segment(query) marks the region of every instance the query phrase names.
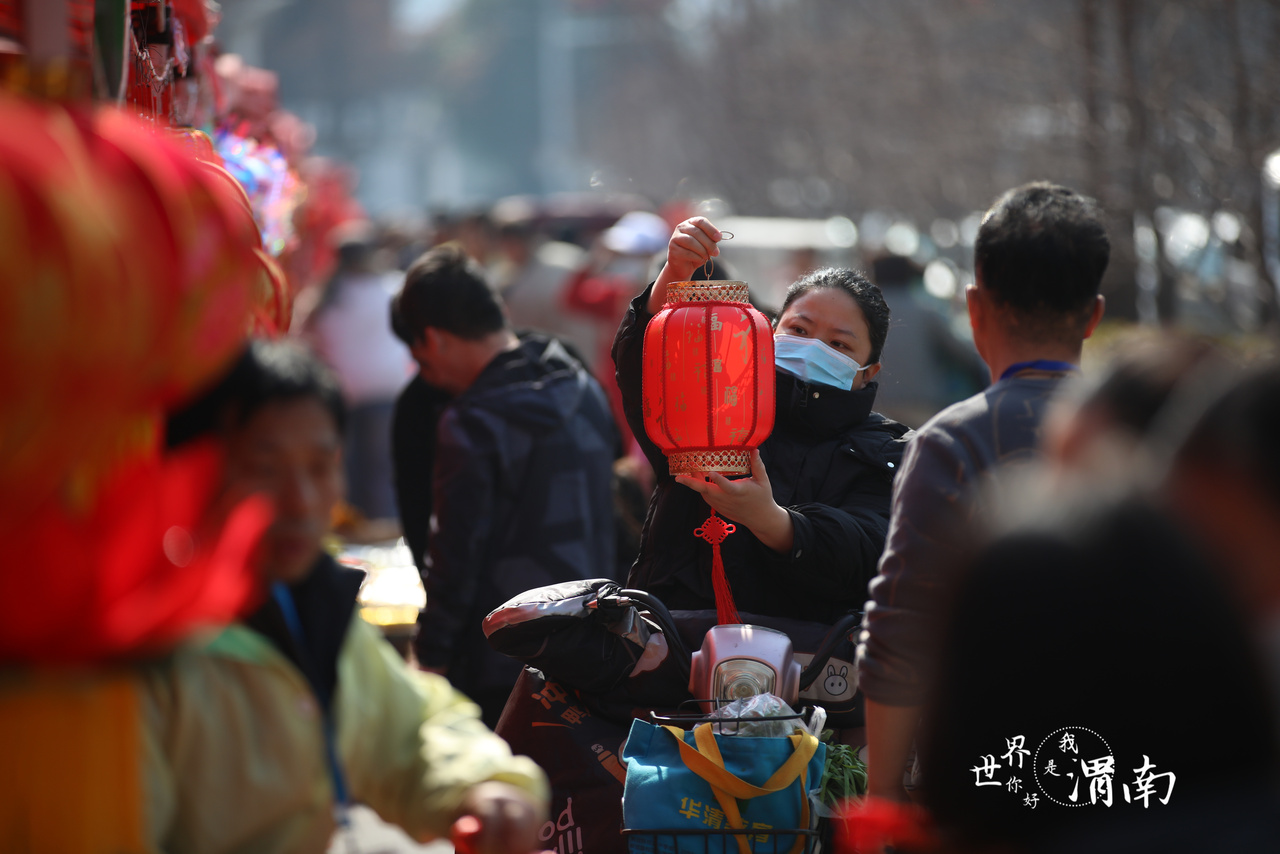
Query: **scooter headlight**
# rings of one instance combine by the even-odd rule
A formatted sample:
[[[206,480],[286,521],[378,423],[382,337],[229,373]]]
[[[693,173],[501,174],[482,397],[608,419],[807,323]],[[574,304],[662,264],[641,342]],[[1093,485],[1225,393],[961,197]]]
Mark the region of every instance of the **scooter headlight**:
[[[730,659],[719,663],[714,671],[713,680],[713,697],[718,701],[725,703],[761,694],[775,693],[776,673],[773,668],[761,662],[748,659]]]

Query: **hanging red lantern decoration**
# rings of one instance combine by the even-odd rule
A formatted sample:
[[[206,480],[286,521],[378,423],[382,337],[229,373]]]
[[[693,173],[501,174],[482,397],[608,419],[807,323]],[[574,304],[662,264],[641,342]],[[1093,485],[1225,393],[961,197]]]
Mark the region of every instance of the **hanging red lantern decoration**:
[[[672,474],[751,474],[751,453],[772,433],[775,414],[775,386],[773,340],[769,321],[750,305],[747,284],[734,281],[679,282],[669,286],[666,304],[646,327],[643,354],[643,413],[646,433],[665,454]],[[693,533],[711,543],[718,618],[722,624],[739,622],[721,560],[719,544],[736,529],[711,510],[711,517]]]
[[[259,258],[260,238],[242,190],[228,174],[194,159],[148,124],[115,110],[43,104],[0,94],[0,275],[0,542],[31,571],[0,575],[0,662],[80,664],[149,655],[166,650],[196,627],[234,620],[254,594],[257,580],[247,556],[270,519],[269,505],[256,501],[234,511],[221,528],[206,521],[221,515],[222,462],[213,448],[163,452],[163,415],[207,387],[241,351],[248,325],[261,303],[283,318],[271,272]]]

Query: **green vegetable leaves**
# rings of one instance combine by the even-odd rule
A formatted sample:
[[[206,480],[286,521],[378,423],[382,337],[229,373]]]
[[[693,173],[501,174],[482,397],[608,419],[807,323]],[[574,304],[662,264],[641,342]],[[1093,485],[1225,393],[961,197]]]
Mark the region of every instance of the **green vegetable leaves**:
[[[819,799],[823,803],[834,807],[845,799],[865,794],[867,786],[867,775],[866,764],[859,754],[857,747],[843,744],[828,744],[826,764],[820,786]]]

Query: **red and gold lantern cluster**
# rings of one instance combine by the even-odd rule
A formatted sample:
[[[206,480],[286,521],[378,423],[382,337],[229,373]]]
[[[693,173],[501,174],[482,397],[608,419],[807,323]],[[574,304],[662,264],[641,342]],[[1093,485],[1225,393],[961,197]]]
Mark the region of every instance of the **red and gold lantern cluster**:
[[[772,330],[767,319],[750,305],[747,284],[733,281],[679,282],[668,287],[667,303],[646,327],[643,356],[643,414],[646,433],[665,454],[672,474],[749,474],[751,453],[772,433],[775,415],[775,380]],[[719,543],[735,529],[712,511],[711,518],[694,533],[712,544],[714,581],[720,622],[738,622],[720,557]]]
[[[0,421],[0,544],[8,568],[0,574],[0,664],[16,675],[0,691],[0,727],[10,733],[5,768],[12,771],[0,813],[0,849],[140,851],[146,847],[138,672],[92,664],[146,659],[169,649],[197,628],[226,624],[242,614],[258,586],[250,557],[271,515],[264,498],[235,502],[224,496],[222,455],[211,441],[163,452],[163,412],[213,380],[242,345],[246,329],[287,325],[288,296],[278,266],[265,256],[246,194],[229,174],[207,161],[217,158],[207,137],[189,128],[179,144],[164,127],[181,113],[175,86],[193,83],[191,46],[209,32],[204,0],[0,0]],[[153,12],[160,14],[166,38],[140,43],[132,25]],[[120,104],[134,94],[129,115],[91,109],[90,98]],[[18,94],[76,106],[31,103]]]
[[[218,482],[218,465],[204,452],[174,460],[160,454],[163,413],[213,380],[242,346],[265,268],[257,253],[261,241],[237,184],[143,123],[115,110],[71,109],[0,96],[0,270],[0,542],[22,570],[0,574],[0,660],[76,660],[108,658],[169,643],[191,624],[233,619],[254,585],[245,557],[265,519],[262,513],[236,516],[231,531],[197,534]]]

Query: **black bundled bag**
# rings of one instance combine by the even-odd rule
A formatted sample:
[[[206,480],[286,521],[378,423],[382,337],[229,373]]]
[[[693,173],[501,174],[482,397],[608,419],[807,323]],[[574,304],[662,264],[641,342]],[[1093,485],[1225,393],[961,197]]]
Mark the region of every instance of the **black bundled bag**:
[[[594,607],[599,599],[619,593],[621,587],[606,578],[557,584],[524,592],[491,613],[483,622],[491,647],[547,674],[554,681],[582,692],[581,701],[597,713],[621,722],[654,710],[673,710],[689,698],[687,662],[675,662],[660,626],[635,607],[617,608]],[[854,674],[855,643],[852,636],[860,622],[854,614],[836,628],[820,623],[743,613],[743,622],[783,631],[791,638],[796,661],[806,668],[818,654],[822,656],[821,673],[799,694],[802,702],[824,706],[831,726],[842,728],[862,726],[863,709]],[[670,611],[669,615],[687,650],[700,649],[705,632],[717,622],[715,610]]]
[[[488,615],[482,626],[493,649],[526,663],[495,730],[516,752],[532,758],[545,771],[551,785],[550,819],[540,831],[541,847],[562,854],[626,854],[627,846],[622,834],[622,801],[626,769],[620,757],[633,718],[655,707],[674,707],[687,697],[687,673],[670,661],[664,635],[634,607],[594,608],[598,598],[618,593],[620,586],[606,578],[558,584],[532,590],[512,599]]]
[[[603,693],[612,690],[625,678],[642,655],[648,635],[647,626],[640,626],[638,614],[632,609],[618,621],[587,606],[589,602],[621,589],[610,579],[588,579],[561,583],[529,590],[509,600],[486,616],[482,627],[491,647],[498,652],[555,675],[556,679],[588,692]]]
[[[653,709],[673,709],[688,698],[687,671],[671,660],[663,633],[634,607],[618,608],[587,607],[599,598],[618,593],[621,587],[606,578],[556,584],[528,591],[489,613],[482,625],[492,648],[546,674],[549,678],[580,693],[580,701],[597,714],[628,725],[631,718]]]

